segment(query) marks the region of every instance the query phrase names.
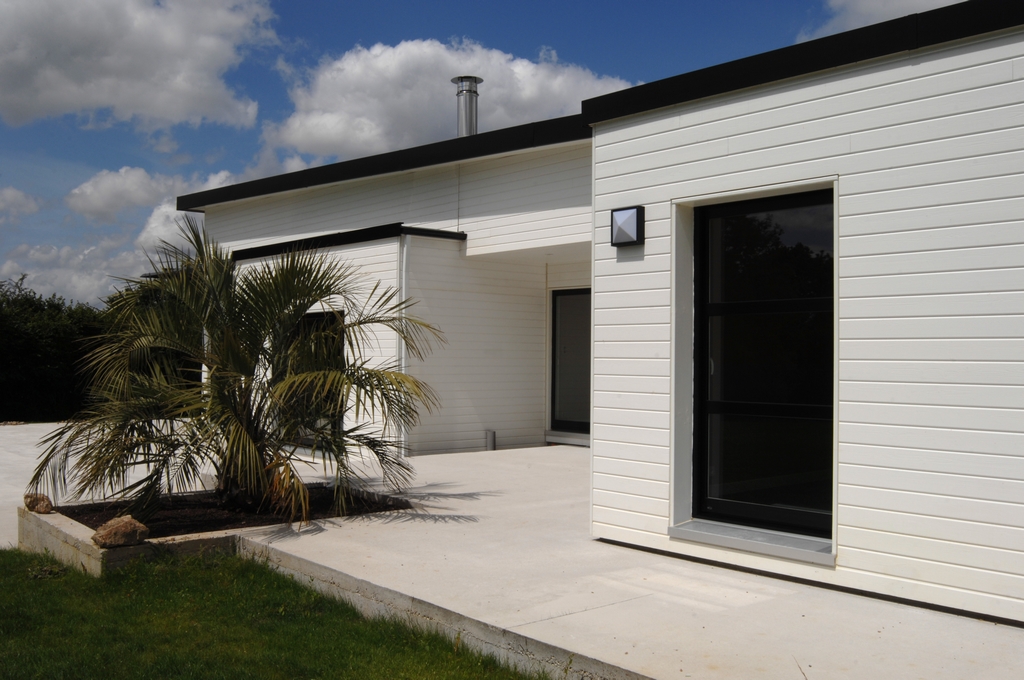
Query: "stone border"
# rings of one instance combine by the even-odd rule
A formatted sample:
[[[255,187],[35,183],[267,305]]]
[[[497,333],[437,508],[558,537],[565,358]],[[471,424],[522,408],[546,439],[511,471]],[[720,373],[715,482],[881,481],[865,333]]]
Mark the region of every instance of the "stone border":
[[[91,540],[94,530],[59,513],[36,514],[18,506],[18,548],[23,551],[49,554],[62,563],[98,577],[106,571],[116,570],[125,566],[134,559],[147,557],[161,551],[170,551],[180,554],[195,554],[205,551],[215,550],[234,554],[239,529],[150,539],[138,545],[113,548],[100,548]]]
[[[645,676],[466,616],[440,606],[350,575],[278,549],[249,535],[255,531],[272,529],[274,525],[151,539],[139,545],[107,549],[99,548],[91,540],[94,530],[58,513],[38,514],[18,507],[18,548],[25,551],[50,554],[60,562],[98,577],[104,572],[122,568],[134,559],[144,559],[163,550],[185,555],[215,550],[258,561],[328,596],[345,601],[365,616],[393,618],[419,629],[439,633],[478,652],[493,656],[514,667],[529,672],[545,672],[551,677],[578,680],[651,680]]]

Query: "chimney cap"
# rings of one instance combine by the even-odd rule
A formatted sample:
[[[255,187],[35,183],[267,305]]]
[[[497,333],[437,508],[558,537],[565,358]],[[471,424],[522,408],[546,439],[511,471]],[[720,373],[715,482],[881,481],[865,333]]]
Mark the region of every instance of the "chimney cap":
[[[458,76],[451,79],[452,83],[459,85],[459,91],[476,91],[476,85],[483,82],[482,78],[476,76],[466,75]]]

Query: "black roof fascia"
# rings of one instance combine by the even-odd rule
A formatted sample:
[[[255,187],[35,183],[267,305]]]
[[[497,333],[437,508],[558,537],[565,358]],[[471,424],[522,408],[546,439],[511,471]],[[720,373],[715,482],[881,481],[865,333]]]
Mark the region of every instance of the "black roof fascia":
[[[206,206],[354,179],[402,171],[561,143],[590,139],[593,131],[583,120],[580,114],[531,123],[470,136],[456,138],[417,147],[307,169],[181,196],[177,197],[177,211],[200,211]]]
[[[467,233],[404,226],[401,222],[384,225],[341,232],[319,236],[276,243],[233,251],[230,258],[235,261],[248,260],[279,255],[287,252],[320,249],[397,237],[403,235],[412,235],[462,241],[467,239]]]
[[[1024,3],[1019,0],[971,0],[958,4],[944,7],[825,37],[630,88],[587,100],[582,103],[582,115],[587,123],[591,124],[678,104],[904,52],[1024,25]]]

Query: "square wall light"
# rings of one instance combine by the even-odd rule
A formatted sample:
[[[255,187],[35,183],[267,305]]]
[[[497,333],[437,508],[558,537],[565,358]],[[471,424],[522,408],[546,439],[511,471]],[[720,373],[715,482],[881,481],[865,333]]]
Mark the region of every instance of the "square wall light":
[[[639,206],[611,210],[611,244],[617,247],[621,246],[642,245],[645,239],[644,220],[644,206]]]

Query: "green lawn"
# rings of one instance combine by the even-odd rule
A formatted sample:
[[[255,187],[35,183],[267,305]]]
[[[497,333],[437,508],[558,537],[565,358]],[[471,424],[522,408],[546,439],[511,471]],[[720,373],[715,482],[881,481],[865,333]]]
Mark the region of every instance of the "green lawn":
[[[0,677],[5,678],[273,678],[289,679],[308,678],[525,678],[438,635],[427,635],[393,622],[363,619],[353,608],[312,591],[258,563],[234,557],[174,559],[139,564],[99,579],[65,568],[45,557],[0,549]]]

